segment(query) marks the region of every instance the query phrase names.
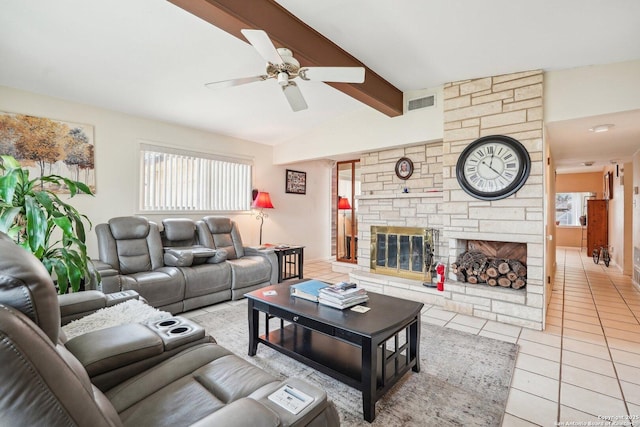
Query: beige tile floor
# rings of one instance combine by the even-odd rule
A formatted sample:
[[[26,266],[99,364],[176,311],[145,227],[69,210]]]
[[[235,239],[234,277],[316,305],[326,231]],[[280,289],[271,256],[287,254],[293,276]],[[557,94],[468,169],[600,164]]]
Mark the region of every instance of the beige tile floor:
[[[629,277],[621,275],[615,266],[607,268],[602,264],[595,265],[590,257],[576,248],[559,248],[557,252],[557,271],[547,315],[546,331],[540,332],[447,311],[435,306],[426,305],[423,311],[422,320],[429,323],[519,344],[519,350],[502,427],[529,426],[583,425],[631,425],[628,417],[636,416],[633,426],[640,427],[640,335],[640,292],[634,288]],[[321,261],[306,262],[304,276],[334,282],[348,279],[348,275],[331,271],[331,262]],[[216,309],[243,301],[220,304],[188,313],[189,316]],[[604,417],[618,417],[617,424],[606,424]]]
[[[547,316],[546,331],[540,332],[447,311],[435,306],[425,306],[422,317],[425,322],[519,344],[519,351],[504,419],[503,426],[552,426],[571,421],[605,425],[600,417],[640,415],[640,293],[633,286],[629,277],[621,275],[615,266],[595,265],[589,256],[575,248],[559,248],[557,252],[558,267]],[[332,272],[329,262],[312,262],[305,265],[305,276],[334,281],[347,280],[349,276]],[[619,426],[628,419],[618,418]],[[640,426],[639,417],[634,426]]]

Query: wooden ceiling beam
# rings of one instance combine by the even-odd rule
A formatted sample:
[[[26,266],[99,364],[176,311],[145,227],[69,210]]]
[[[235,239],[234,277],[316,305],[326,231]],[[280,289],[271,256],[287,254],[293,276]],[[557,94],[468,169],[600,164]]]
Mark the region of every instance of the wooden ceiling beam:
[[[337,83],[326,83],[392,118],[403,114],[403,95],[401,91],[385,80],[341,48],[297,18],[273,0],[253,0],[249,1],[229,0],[167,0],[183,9],[242,40],[246,40],[239,30],[244,29],[260,29],[266,31],[276,47],[286,47],[292,50],[296,59],[304,66],[361,66],[365,68],[365,81],[361,84]]]

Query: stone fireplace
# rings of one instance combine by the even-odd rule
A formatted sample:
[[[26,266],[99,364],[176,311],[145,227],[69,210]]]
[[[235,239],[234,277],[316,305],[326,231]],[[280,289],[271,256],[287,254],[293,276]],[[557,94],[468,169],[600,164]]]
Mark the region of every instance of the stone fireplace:
[[[441,306],[450,310],[490,320],[543,330],[545,281],[543,268],[544,238],[543,174],[544,160],[542,140],[542,71],[530,71],[446,84],[444,88],[444,140],[437,142],[427,142],[411,146],[367,153],[361,157],[362,184],[358,204],[359,242],[357,267],[350,274],[350,279],[373,291]],[[462,190],[456,179],[455,167],[459,155],[470,142],[485,135],[508,135],[520,141],[526,148],[532,160],[531,173],[525,185],[516,193],[505,199],[489,201],[474,199]],[[447,278],[443,291],[423,286],[423,277],[415,270],[415,276],[379,274],[378,267],[379,250],[371,251],[371,246],[378,243],[371,227],[409,227],[438,230],[438,241],[433,244],[434,262],[443,262],[447,268]],[[519,245],[526,256],[526,285],[520,289],[459,282],[451,267],[461,252],[467,249],[470,241],[504,242]],[[411,158],[415,171],[409,180],[401,180],[395,175],[394,166],[400,157]],[[417,255],[414,262],[408,261],[409,270],[421,262]],[[389,242],[385,239],[385,264],[388,258]]]

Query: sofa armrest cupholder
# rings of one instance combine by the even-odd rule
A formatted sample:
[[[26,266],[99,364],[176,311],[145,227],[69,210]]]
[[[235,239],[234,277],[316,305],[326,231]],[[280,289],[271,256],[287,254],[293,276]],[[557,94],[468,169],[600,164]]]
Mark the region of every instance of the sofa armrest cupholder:
[[[157,334],[162,340],[165,347],[165,351],[171,350],[190,342],[194,342],[205,337],[205,331],[203,327],[185,318],[177,316],[149,322],[146,325]]]
[[[153,329],[161,331],[165,331],[174,328],[183,323],[182,319],[175,317],[170,317],[172,318],[167,318],[156,321],[150,323]]]
[[[181,335],[189,332],[193,329],[187,326],[180,326],[169,330],[169,334],[174,335]]]
[[[171,327],[169,326],[174,326],[179,323],[177,319],[173,318],[175,319],[170,319],[161,321],[156,324],[156,326],[164,328]]]

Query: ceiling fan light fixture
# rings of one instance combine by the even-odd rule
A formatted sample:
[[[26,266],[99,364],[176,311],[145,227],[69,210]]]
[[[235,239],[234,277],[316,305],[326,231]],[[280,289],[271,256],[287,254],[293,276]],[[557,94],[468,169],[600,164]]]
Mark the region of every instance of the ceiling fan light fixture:
[[[277,76],[277,80],[279,85],[282,86],[287,86],[289,83],[289,75],[285,72],[279,72]]]
[[[590,132],[598,133],[610,131],[609,130],[615,126],[612,124],[600,124],[602,125],[597,125],[590,128],[589,129]]]
[[[219,88],[236,86],[259,81],[274,79],[281,88],[293,112],[303,110],[308,108],[301,91],[293,80],[299,77],[303,80],[308,80],[321,82],[360,83],[364,82],[365,74],[365,67],[309,67],[301,70],[299,61],[294,58],[291,50],[287,48],[276,48],[266,32],[262,30],[242,29],[241,32],[246,39],[266,61],[266,73],[262,75],[207,83],[206,86],[210,88]]]
[[[290,49],[286,48],[277,48],[277,51],[281,58],[284,63],[299,68],[300,66],[299,62],[293,57],[293,53]]]

